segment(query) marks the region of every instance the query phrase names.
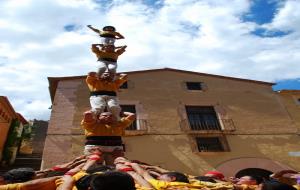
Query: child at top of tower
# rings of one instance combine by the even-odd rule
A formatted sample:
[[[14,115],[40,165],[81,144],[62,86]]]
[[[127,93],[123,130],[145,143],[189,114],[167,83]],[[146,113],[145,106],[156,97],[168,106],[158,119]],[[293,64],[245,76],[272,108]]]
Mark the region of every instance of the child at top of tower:
[[[121,74],[113,78],[116,78],[114,79],[112,78],[109,73],[106,72],[101,75],[99,75],[95,72],[89,72],[87,78],[86,77],[86,82],[90,91],[90,102],[92,110],[91,111],[97,116],[103,112],[105,112],[104,111],[106,107],[109,112],[111,112],[115,121],[119,121],[120,119],[120,114],[121,108],[119,105],[119,101],[116,93],[120,86],[127,81],[127,75],[125,74]]]
[[[88,25],[86,26],[95,32],[99,34],[99,36],[103,38],[102,41],[103,45],[104,44],[114,45],[115,39],[124,39],[124,36],[122,35],[118,32],[117,33],[115,27],[111,26],[107,26],[103,27],[102,31],[98,29],[94,28],[90,25]]]

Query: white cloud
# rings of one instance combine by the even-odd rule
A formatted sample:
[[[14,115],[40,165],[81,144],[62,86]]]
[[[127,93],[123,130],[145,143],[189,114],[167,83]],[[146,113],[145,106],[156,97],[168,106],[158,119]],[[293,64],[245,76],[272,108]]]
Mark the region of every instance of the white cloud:
[[[265,25],[265,27],[272,29],[278,29],[286,31],[295,30],[299,32],[300,26],[300,2],[297,0],[288,0],[283,6],[275,16],[272,23],[268,24]]]
[[[118,40],[117,45],[128,44],[127,51],[119,59],[119,71],[126,71],[169,67],[258,80],[271,81],[281,79],[296,78],[300,76],[300,69],[299,65],[300,35],[300,1],[288,0],[280,7],[272,22],[261,26],[251,22],[243,22],[241,16],[249,12],[251,4],[248,0],[176,0],[157,1],[155,5],[145,4],[140,1],[130,1],[120,0],[95,2],[91,0],[46,0],[42,1],[34,0],[13,0],[0,2],[0,83],[5,84],[0,90],[0,94],[8,96],[15,108],[27,118],[49,119],[50,97],[48,91],[47,76],[60,76],[83,75],[92,70],[96,70],[97,65],[96,58],[90,50],[90,44],[100,42],[98,35],[85,26],[89,24],[99,28],[108,25],[113,25],[125,36],[125,40]],[[249,33],[258,27],[262,27],[270,30],[293,31],[290,35],[278,38],[260,38]],[[74,26],[75,30],[70,32],[64,30],[64,26]]]

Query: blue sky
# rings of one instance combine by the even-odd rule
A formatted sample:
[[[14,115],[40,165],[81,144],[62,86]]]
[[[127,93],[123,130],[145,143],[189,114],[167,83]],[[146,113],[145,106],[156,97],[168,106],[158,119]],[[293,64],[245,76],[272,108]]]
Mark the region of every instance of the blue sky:
[[[84,75],[97,67],[96,57],[90,52],[90,44],[100,41],[97,34],[85,27],[90,24],[98,28],[108,25],[113,25],[125,36],[125,40],[119,40],[116,45],[128,45],[127,51],[119,59],[119,72],[128,71],[163,68],[167,67],[206,73],[278,83],[274,88],[275,90],[286,89],[299,89],[300,67],[300,0],[294,0],[162,0],[158,1],[148,0],[85,0],[81,1],[77,0],[10,0],[0,2],[0,83],[7,85],[0,87],[0,94],[8,97],[17,111],[21,113],[28,119],[49,119],[51,102],[49,97],[47,77]]]
[[[276,81],[276,85],[273,86],[273,90],[277,91],[280,90],[286,89],[291,90],[300,90],[300,78],[296,79],[284,80]]]
[[[243,15],[243,20],[246,21],[254,22],[261,25],[264,24],[272,22],[273,19],[275,15],[278,11],[280,7],[281,5],[282,7],[282,1],[268,0],[253,0],[250,7],[249,12]]]

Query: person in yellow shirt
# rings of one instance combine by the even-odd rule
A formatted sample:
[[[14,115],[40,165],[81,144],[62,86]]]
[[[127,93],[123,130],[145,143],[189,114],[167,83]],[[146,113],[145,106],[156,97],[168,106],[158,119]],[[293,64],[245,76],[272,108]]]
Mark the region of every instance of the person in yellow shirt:
[[[148,183],[142,176],[135,172],[135,170],[131,168],[131,167],[124,164],[125,163],[130,162],[130,161],[123,157],[119,157],[115,159],[114,162],[116,170],[125,172],[131,176],[134,180],[136,184],[137,185],[135,185],[137,189],[153,189],[151,184]]]
[[[239,178],[236,178],[234,182],[234,185],[235,189],[240,190],[256,190],[259,184],[262,183],[263,179],[261,177],[257,176],[254,176],[246,175]]]
[[[84,118],[81,123],[81,125],[85,130],[86,141],[84,153],[87,155],[91,154],[91,152],[95,152],[95,149],[97,149],[101,152],[102,156],[101,156],[105,161],[106,165],[112,165],[115,158],[119,157],[124,155],[123,143],[121,138],[124,134],[126,128],[130,126],[135,119],[135,114],[128,112],[123,112],[123,117],[117,123],[113,122],[113,115],[109,112],[104,112],[100,114],[98,120],[95,119],[92,112],[89,111],[84,113]]]
[[[101,157],[97,154],[93,154],[89,156],[87,156],[86,162],[82,163],[79,165],[71,169],[67,172],[65,173],[63,177],[55,181],[57,188],[55,189],[60,190],[76,190],[78,189],[76,185],[75,184],[81,179],[89,175],[86,171],[91,167],[97,163],[100,159]]]
[[[194,190],[198,189],[207,190],[233,190],[234,188],[232,184],[219,183],[201,182],[203,181],[193,182],[189,181],[188,177],[186,175],[179,172],[165,172],[163,173],[156,179],[150,175],[151,174],[138,164],[136,163],[125,163],[125,165],[129,165],[130,166],[139,174],[152,185],[154,189],[160,190],[171,189],[187,189]]]
[[[99,67],[98,71],[99,75],[100,75],[105,72],[108,72],[112,74],[113,75],[115,75],[117,67],[117,61],[119,56],[124,53],[127,46],[126,45],[124,46],[116,47],[113,45],[93,44],[92,45],[92,52],[95,53],[98,59],[99,63]]]
[[[191,188],[191,186],[187,177],[187,176],[179,172],[167,172],[160,175],[158,179],[156,179],[149,174],[149,172],[142,168],[139,164],[135,163],[124,163],[127,165],[131,166],[135,171],[137,173],[140,175],[153,186],[153,188],[158,190],[162,190],[170,188],[180,189],[183,188]]]
[[[135,184],[133,178],[129,175],[124,172],[110,171],[99,173],[94,173],[92,177],[88,180],[88,183],[82,186],[77,186],[76,182],[84,177],[90,175],[85,172],[86,171],[91,168],[90,167],[98,162],[100,158],[100,156],[96,155],[91,155],[88,159],[88,160],[84,165],[82,168],[77,167],[68,172],[69,174],[65,175],[62,179],[58,181],[58,185],[57,190],[76,190],[80,189],[101,190],[135,190]]]
[[[17,183],[2,185],[0,185],[0,190],[55,190],[56,188],[55,181],[61,176],[54,176],[56,177],[52,177],[37,179],[33,180],[24,182],[22,183]]]
[[[120,119],[120,114],[121,108],[119,104],[119,101],[117,97],[117,91],[121,85],[127,81],[127,75],[125,74],[121,74],[115,79],[111,79],[109,73],[105,73],[100,76],[95,72],[91,72],[87,74],[86,82],[90,91],[90,103],[92,110],[91,110],[95,115],[96,117],[101,113],[107,108],[107,112],[108,111],[112,113],[115,120],[115,121],[119,121]]]

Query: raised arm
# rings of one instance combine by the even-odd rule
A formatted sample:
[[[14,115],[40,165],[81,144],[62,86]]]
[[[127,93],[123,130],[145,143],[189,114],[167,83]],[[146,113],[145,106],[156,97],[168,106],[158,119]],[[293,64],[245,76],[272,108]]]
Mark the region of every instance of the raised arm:
[[[93,130],[95,126],[96,120],[95,120],[92,112],[91,111],[87,111],[84,113],[84,117],[82,121],[81,120],[81,125],[83,129],[88,130]]]
[[[118,50],[115,52],[119,55],[120,55],[126,51],[124,50],[128,47],[126,46],[127,45],[118,47]]]
[[[39,171],[36,172],[36,174],[42,173],[46,171],[46,172],[51,171],[67,171],[87,161],[86,160],[86,159],[84,155],[80,155],[82,156],[77,157],[73,160],[69,162],[63,164],[55,165],[54,167],[47,169]]]
[[[43,189],[56,189],[56,186],[55,181],[61,177],[62,176],[56,176],[54,177],[42,178],[29,181],[23,183],[20,189],[32,190]],[[14,189],[13,187],[12,189]]]
[[[124,39],[124,36],[119,33],[120,32],[115,32],[115,38],[118,39]]]
[[[126,74],[121,73],[120,75],[120,79],[125,80],[127,81],[128,77],[128,75]]]
[[[81,170],[85,164],[86,163],[83,163],[79,165],[70,170],[61,178],[62,182],[62,183],[57,185],[59,186],[55,189],[58,190],[72,190],[76,181],[77,181],[77,177],[74,176],[78,176],[77,175],[80,174],[79,176],[82,176],[80,173]]]
[[[94,32],[98,33],[102,32],[101,31],[97,29],[92,27],[91,25],[87,25],[87,27],[94,31]]]
[[[95,72],[89,72],[86,79],[86,83],[93,86],[97,80],[97,73]]]
[[[115,82],[115,84],[119,87],[124,83],[126,82],[128,78],[127,74],[119,74],[116,79]]]
[[[127,119],[132,121],[136,119],[136,115],[134,113],[128,112],[123,112],[123,114],[126,118]]]
[[[136,173],[140,175],[147,181],[153,180],[154,178],[145,170],[141,167],[140,168],[139,164],[135,163],[130,163],[130,166],[134,169]]]
[[[143,168],[146,169],[151,169],[156,171],[160,173],[164,173],[169,172],[171,171],[165,169],[158,166],[153,166],[143,165]]]

